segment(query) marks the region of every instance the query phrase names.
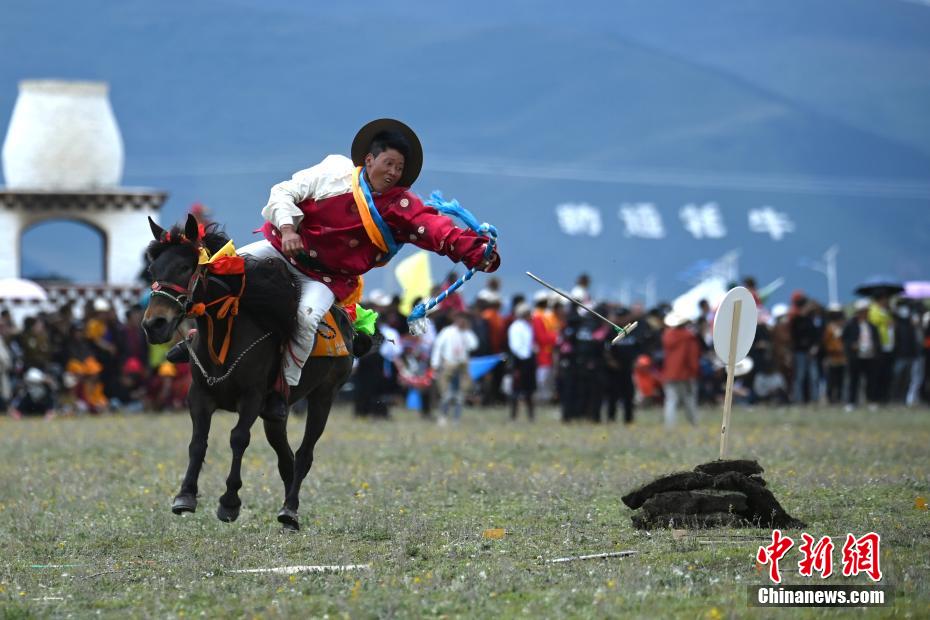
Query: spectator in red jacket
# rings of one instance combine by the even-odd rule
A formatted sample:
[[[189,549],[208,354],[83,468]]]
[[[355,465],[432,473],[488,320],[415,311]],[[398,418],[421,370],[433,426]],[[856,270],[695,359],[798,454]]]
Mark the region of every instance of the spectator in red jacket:
[[[700,347],[696,335],[687,327],[688,319],[672,310],[663,320],[667,327],[662,336],[662,343],[664,354],[663,376],[665,396],[665,423],[667,427],[675,426],[677,405],[679,400],[683,401],[687,418],[692,425],[697,424],[697,380],[699,372]]]

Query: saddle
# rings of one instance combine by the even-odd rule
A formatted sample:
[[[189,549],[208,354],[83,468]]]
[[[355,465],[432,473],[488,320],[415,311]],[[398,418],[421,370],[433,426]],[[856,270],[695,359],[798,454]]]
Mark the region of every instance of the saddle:
[[[347,314],[340,306],[334,305],[323,317],[317,329],[317,336],[310,357],[348,357],[352,351],[351,344],[354,338],[355,333]]]

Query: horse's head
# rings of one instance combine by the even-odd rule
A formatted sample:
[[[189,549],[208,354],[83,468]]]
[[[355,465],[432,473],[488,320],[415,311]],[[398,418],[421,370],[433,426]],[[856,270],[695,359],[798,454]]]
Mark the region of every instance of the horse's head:
[[[167,232],[149,218],[149,222],[155,241],[150,244],[146,252],[149,273],[153,282],[151,296],[141,324],[149,343],[156,344],[169,341],[181,322],[188,313],[193,303],[192,298],[201,276],[201,270],[198,265],[201,231],[196,219],[190,214],[183,229],[177,227]]]

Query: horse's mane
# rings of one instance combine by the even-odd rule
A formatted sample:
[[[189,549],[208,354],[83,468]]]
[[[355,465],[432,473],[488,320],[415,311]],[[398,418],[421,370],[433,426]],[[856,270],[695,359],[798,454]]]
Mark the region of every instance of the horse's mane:
[[[289,338],[296,326],[298,291],[293,278],[281,260],[260,260],[245,256],[246,287],[240,301],[240,310],[248,313],[260,325],[282,338]],[[196,260],[199,250],[184,237],[184,228],[176,225],[160,240],[154,240],[147,247],[145,255],[148,265],[164,252],[172,248],[189,254],[189,260]],[[210,223],[204,227],[200,243],[212,254],[221,249],[230,239],[218,223]],[[233,278],[237,276],[220,276],[224,278]]]
[[[189,251],[191,256],[197,256],[197,250],[194,245],[189,242],[185,235],[183,226],[175,225],[160,239],[151,241],[146,249],[145,254],[147,265],[155,260],[165,251],[172,248],[181,248]],[[212,254],[219,250],[228,242],[229,238],[218,223],[210,223],[205,226],[200,242]]]

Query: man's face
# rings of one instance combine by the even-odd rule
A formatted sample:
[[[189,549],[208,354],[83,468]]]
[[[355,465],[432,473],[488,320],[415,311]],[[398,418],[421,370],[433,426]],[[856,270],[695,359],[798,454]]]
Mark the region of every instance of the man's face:
[[[365,159],[365,166],[372,190],[382,193],[395,186],[403,172],[405,162],[402,154],[393,149],[387,149],[376,157],[369,153]]]

